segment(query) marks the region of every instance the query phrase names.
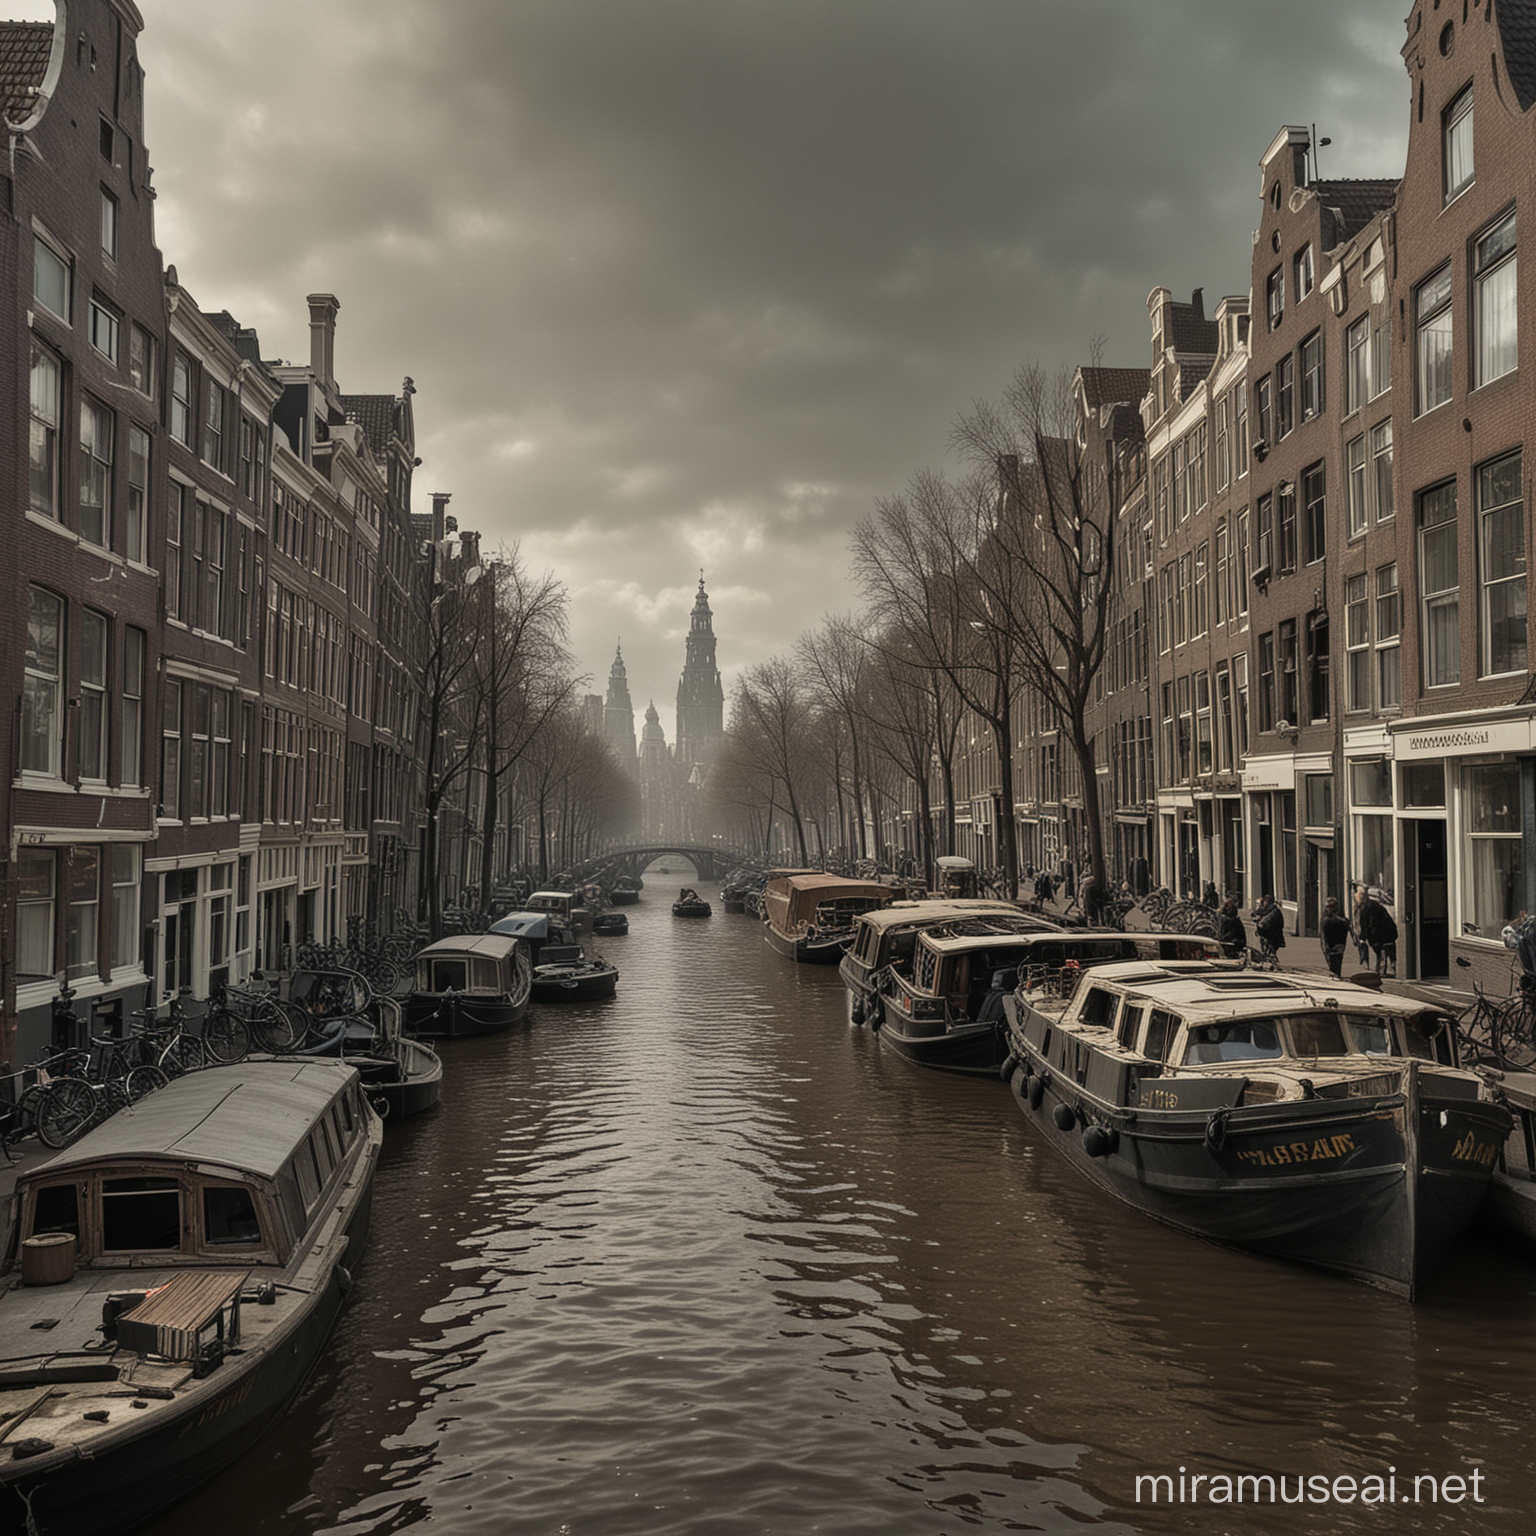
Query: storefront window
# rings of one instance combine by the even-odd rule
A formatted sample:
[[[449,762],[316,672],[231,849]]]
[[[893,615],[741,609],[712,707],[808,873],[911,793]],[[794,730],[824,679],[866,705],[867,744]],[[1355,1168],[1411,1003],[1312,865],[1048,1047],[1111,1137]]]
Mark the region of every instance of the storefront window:
[[[1390,806],[1392,802],[1390,765],[1384,758],[1350,762],[1349,766],[1352,803],[1357,807],[1370,806]]]
[[[1393,849],[1393,823],[1391,817],[1379,815],[1359,815],[1354,818],[1356,856],[1354,878],[1366,884],[1390,892],[1395,889]]]
[[[1405,765],[1403,773],[1403,803],[1406,807],[1421,808],[1441,808],[1445,806],[1444,765],[1440,760],[1428,762],[1413,762]]]
[[[1469,867],[1467,871],[1468,911],[1466,916],[1484,936],[1495,937],[1524,905],[1521,895],[1522,847],[1518,766],[1510,763],[1466,767],[1463,778]]]

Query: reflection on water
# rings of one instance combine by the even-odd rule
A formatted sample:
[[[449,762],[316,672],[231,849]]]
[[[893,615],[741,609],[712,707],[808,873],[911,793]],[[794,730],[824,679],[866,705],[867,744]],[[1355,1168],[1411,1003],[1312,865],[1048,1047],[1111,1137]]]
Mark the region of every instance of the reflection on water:
[[[626,935],[603,943],[622,971],[615,1001],[541,1010],[525,1030],[490,1040],[448,1042],[445,1106],[429,1119],[390,1127],[377,1186],[373,1242],[327,1360],[284,1425],[235,1468],[156,1524],[156,1531],[391,1533],[427,1521],[450,1533],[927,1536],[981,1529],[1062,1532],[1382,1531],[1407,1528],[1407,1513],[1344,1505],[1264,1510],[1136,1505],[1136,1475],[1165,1472],[1309,1474],[1484,1473],[1484,1506],[1413,1510],[1416,1530],[1523,1530],[1534,1492],[1528,1447],[1536,1284],[1522,1260],[1470,1248],[1416,1307],[1341,1280],[1211,1248],[1138,1218],[1091,1189],[1035,1142],[1000,1084],[923,1074],[844,1023],[836,970],[793,965],[768,952],[751,918],[676,921],[653,879]]]

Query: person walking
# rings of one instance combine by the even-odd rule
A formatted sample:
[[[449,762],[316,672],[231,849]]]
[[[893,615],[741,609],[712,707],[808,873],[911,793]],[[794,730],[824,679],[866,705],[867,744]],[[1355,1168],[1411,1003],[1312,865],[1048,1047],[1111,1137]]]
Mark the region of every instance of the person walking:
[[[1369,889],[1361,889],[1356,908],[1356,931],[1374,953],[1374,967],[1378,975],[1385,977],[1396,977],[1396,946],[1399,935],[1397,924],[1385,905]]]
[[[1245,958],[1248,947],[1246,930],[1239,913],[1236,898],[1229,898],[1220,909],[1216,936],[1229,958]]]
[[[1350,923],[1340,910],[1337,898],[1329,896],[1325,902],[1325,907],[1320,924],[1320,942],[1328,968],[1335,977],[1341,978],[1343,958],[1351,935]]]
[[[1268,893],[1262,895],[1253,915],[1256,935],[1259,939],[1262,958],[1275,969],[1279,968],[1279,951],[1285,946],[1284,913]]]

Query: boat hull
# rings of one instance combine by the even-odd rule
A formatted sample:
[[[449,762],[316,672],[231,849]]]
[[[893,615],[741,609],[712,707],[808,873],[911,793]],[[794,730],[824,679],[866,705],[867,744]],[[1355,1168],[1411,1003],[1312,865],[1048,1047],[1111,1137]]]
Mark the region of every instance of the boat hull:
[[[608,968],[576,975],[541,977],[536,973],[532,985],[532,999],[534,1003],[551,1004],[597,1001],[615,996],[618,978],[617,968]]]
[[[412,994],[406,1001],[404,1014],[405,1028],[412,1035],[426,1039],[480,1036],[505,1031],[515,1027],[526,1018],[528,1003],[526,996],[519,1000],[500,997],[467,995],[447,996]]]
[[[836,965],[840,963],[850,944],[852,935],[847,933],[825,938],[811,938],[784,934],[770,923],[765,925],[765,942],[778,953],[800,963]]]
[[[712,914],[712,908],[709,902],[678,902],[673,904],[672,912],[675,917],[686,918],[709,918]]]
[[[1165,1110],[1138,1108],[1131,1117],[1115,1104],[1093,1099],[1029,1048],[1009,1069],[1010,1090],[1027,1120],[1067,1161],[1101,1188],[1164,1224],[1222,1244],[1338,1272],[1411,1298],[1476,1214],[1508,1122],[1503,1109],[1474,1099],[1409,1092],[1372,1098],[1318,1099],[1241,1107],[1220,1103],[1210,1091],[1205,1105]],[[1086,1134],[1091,1126],[1110,1142],[1110,1150],[1094,1156]],[[1208,1089],[1241,1087],[1241,1078],[1201,1084]]]
[[[882,1045],[913,1064],[938,1070],[995,1077],[1004,1059],[1005,1048],[1000,1027],[995,1023],[967,1023],[934,1032],[925,1032],[913,1028],[893,1009],[886,1009],[884,1021],[876,1027]]]
[[[620,888],[611,891],[608,898],[612,906],[622,906],[636,904],[640,901],[640,892],[636,890],[628,890]]]
[[[383,1119],[394,1121],[430,1111],[440,1102],[443,1078],[442,1062],[435,1051],[415,1040],[402,1038],[398,1043],[401,1055],[399,1061],[379,1062],[379,1071],[371,1075],[365,1062],[353,1060],[362,1075],[365,1092]]]

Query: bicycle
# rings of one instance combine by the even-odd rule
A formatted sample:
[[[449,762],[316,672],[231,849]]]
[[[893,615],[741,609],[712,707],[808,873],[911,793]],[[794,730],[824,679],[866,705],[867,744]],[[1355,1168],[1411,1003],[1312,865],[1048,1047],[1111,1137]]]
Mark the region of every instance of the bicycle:
[[[270,1054],[283,1054],[301,1043],[307,1031],[307,1022],[289,1009],[266,988],[239,988],[225,985],[211,999],[205,1016],[202,1036],[205,1048],[220,1062],[238,1061],[251,1049]]]
[[[1281,967],[1278,949],[1268,940],[1260,938],[1259,949],[1249,949],[1248,954],[1250,967],[1259,970],[1279,971]]]
[[[202,1068],[211,1060],[218,1060],[203,1039],[189,1031],[183,999],[191,989],[183,989],[170,1002],[167,1018],[162,1019],[155,1008],[136,1009],[130,1016],[134,1022],[133,1038],[139,1063],[158,1067],[171,1079]]]
[[[114,1113],[166,1085],[169,1077],[158,1067],[130,1062],[126,1041],[113,1036],[93,1037],[90,1050],[77,1049],[61,1054],[69,1059],[66,1070],[53,1075],[36,1109],[38,1135],[45,1145],[57,1149],[68,1145]]]

